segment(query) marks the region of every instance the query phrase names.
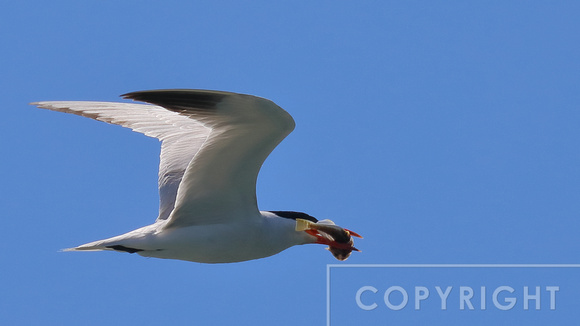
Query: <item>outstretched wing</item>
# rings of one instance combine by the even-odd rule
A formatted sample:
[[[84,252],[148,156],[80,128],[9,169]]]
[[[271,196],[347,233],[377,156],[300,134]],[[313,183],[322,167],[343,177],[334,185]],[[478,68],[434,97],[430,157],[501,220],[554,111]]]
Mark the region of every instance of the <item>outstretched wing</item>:
[[[210,129],[195,121],[177,113],[170,111],[158,106],[128,103],[73,101],[51,101],[30,103],[40,108],[69,113],[129,128],[135,131],[158,139],[162,141],[158,181],[160,198],[160,209],[158,219],[166,219],[173,210],[178,187],[187,166],[209,135]]]
[[[168,226],[220,223],[224,219],[256,215],[257,209],[255,186],[259,170],[266,157],[294,128],[294,122],[291,116],[269,100],[252,96],[225,92],[197,90],[159,90],[128,93],[124,97],[157,105],[124,103],[67,101],[61,102],[43,102],[31,103],[42,108],[74,114],[126,127],[162,141],[159,174],[160,210],[158,219],[170,219]]]
[[[229,220],[251,216],[258,216],[258,212],[255,189],[257,177],[262,164],[271,151],[292,131],[295,125],[291,116],[285,111],[269,100],[253,96],[226,92],[194,90],[159,90],[136,92],[127,94],[123,97],[158,105],[199,122],[211,129],[207,139],[189,163],[179,186],[174,209],[170,215],[167,227],[219,223]]]

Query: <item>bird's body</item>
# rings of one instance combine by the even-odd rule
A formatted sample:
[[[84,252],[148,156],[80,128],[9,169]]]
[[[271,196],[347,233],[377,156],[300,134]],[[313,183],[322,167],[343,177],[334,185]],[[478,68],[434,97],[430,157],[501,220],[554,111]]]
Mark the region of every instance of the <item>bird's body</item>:
[[[269,154],[294,128],[294,121],[288,113],[269,100],[253,96],[226,92],[197,90],[158,90],[129,93],[123,97],[150,103],[155,105],[106,102],[44,102],[32,103],[41,108],[70,113],[130,128],[145,135],[157,138],[162,141],[159,174],[160,210],[156,221],[152,224],[118,236],[81,245],[67,251],[87,251],[110,250],[140,254],[142,256],[210,263],[238,262],[271,256],[294,245],[313,243],[328,244],[335,257],[344,260],[353,249],[349,231],[338,227],[318,232],[318,226],[333,224],[330,220],[319,221],[304,213],[258,211],[255,189],[258,172],[263,162]],[[299,221],[308,221],[308,228],[298,230]],[[340,251],[337,255],[333,249]]]
[[[278,253],[294,245],[313,243],[314,237],[303,232],[295,232],[295,220],[280,217],[270,212],[261,212],[260,217],[253,217],[250,222],[223,223],[204,225],[196,225],[179,228],[164,228],[165,221],[158,222],[115,237],[86,244],[72,249],[76,251],[109,249],[134,253],[147,257],[182,260],[207,263],[222,263],[243,261],[267,257]]]

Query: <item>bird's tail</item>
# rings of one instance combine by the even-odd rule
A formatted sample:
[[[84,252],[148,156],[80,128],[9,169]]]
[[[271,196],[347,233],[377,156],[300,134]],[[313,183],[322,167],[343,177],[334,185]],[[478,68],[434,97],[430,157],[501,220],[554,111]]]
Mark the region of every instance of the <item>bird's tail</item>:
[[[109,250],[133,253],[148,250],[148,249],[144,247],[143,239],[147,237],[156,226],[154,225],[150,225],[127,233],[109,238],[88,243],[76,247],[63,249],[60,251],[98,251]]]
[[[107,240],[98,240],[100,241],[96,241],[88,243],[75,247],[62,249],[61,252],[80,251],[94,251],[111,250],[115,250],[111,248],[106,244]]]

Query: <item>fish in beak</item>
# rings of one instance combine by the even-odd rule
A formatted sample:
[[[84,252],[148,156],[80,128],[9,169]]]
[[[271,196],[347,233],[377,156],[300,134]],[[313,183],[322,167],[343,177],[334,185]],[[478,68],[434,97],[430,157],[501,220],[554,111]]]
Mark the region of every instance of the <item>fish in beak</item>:
[[[353,237],[363,238],[355,232],[345,229],[334,224],[334,222],[330,220],[322,220],[315,223],[315,222],[302,219],[296,219],[296,231],[303,231],[317,238],[315,243],[327,245],[330,247],[326,248],[331,252],[336,259],[343,261],[349,257],[352,251],[361,251],[353,246]]]

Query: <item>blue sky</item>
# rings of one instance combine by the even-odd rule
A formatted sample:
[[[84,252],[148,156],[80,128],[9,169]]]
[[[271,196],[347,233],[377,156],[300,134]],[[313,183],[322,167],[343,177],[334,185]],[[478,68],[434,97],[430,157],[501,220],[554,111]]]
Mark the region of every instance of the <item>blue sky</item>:
[[[319,325],[326,322],[326,265],[338,263],[322,246],[311,245],[292,248],[274,257],[245,263],[212,265],[154,259],[120,253],[62,253],[57,250],[125,232],[153,222],[159,205],[156,184],[159,142],[125,129],[74,116],[37,109],[27,103],[42,100],[84,100],[117,101],[120,94],[140,90],[170,88],[201,88],[247,93],[271,99],[291,113],[298,124],[295,130],[271,155],[260,172],[257,193],[261,210],[295,210],[331,220],[366,237],[356,243],[363,253],[354,253],[346,264],[499,263],[579,263],[580,193],[580,39],[579,4],[574,1],[398,1],[367,2],[345,1],[205,1],[60,1],[52,2],[25,0],[2,3],[0,14],[0,73],[4,118],[0,120],[2,158],[2,220],[0,284],[0,319],[6,325],[99,325],[140,324],[203,325],[236,324]],[[469,322],[501,323],[514,319],[568,322],[564,307],[552,313],[514,311],[502,314],[495,310],[461,315]],[[354,270],[349,278],[337,279],[332,288],[344,286],[346,305],[352,304],[348,290],[366,278],[386,288],[390,273],[371,276]],[[474,286],[504,284],[501,271],[477,270],[456,276]],[[383,304],[382,310],[368,315],[358,311],[361,324],[383,324],[391,317]],[[410,311],[408,322],[450,325],[454,321]],[[418,273],[418,279],[396,279],[411,287],[436,276]],[[534,287],[536,272],[521,271],[513,277],[529,280]],[[577,271],[547,281],[568,284]]]

